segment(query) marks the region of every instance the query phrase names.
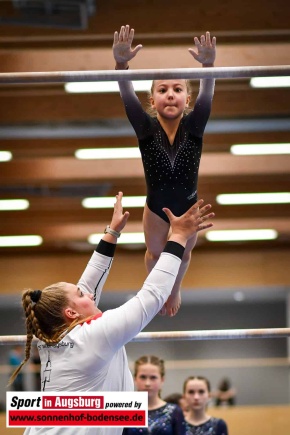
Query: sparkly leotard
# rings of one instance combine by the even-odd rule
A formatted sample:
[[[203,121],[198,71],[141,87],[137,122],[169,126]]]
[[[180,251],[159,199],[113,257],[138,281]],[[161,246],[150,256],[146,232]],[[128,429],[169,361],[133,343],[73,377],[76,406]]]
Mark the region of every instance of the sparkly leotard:
[[[181,409],[177,405],[168,403],[167,404],[155,410],[148,410],[148,428],[125,428],[123,431],[123,435],[137,435],[141,434],[145,435],[149,434],[156,435],[186,435],[186,424]]]
[[[186,424],[187,428],[186,435],[228,435],[227,425],[226,424],[224,420],[212,417],[208,420],[208,421],[200,425],[195,426],[187,422]]]
[[[202,149],[202,136],[210,114],[213,93],[204,93],[200,91],[193,110],[182,118],[178,127],[173,144],[170,144],[168,137],[157,118],[152,117],[145,112],[130,83],[126,85],[122,84],[120,90],[128,118],[136,132],[142,157],[147,187],[147,204],[150,210],[167,222],[168,218],[162,210],[163,206],[168,208],[178,217],[197,201],[197,192],[198,172]]]

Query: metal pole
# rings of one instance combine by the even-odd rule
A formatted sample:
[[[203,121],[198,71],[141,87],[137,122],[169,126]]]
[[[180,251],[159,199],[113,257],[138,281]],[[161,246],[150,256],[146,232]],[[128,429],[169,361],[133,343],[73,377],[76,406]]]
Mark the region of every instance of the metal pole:
[[[189,331],[176,331],[154,332],[140,332],[131,342],[169,341],[192,341],[209,340],[248,339],[271,338],[281,338],[290,337],[290,328],[273,328],[269,329],[243,329],[221,330],[211,330]],[[0,345],[5,345],[22,344],[26,342],[26,335],[20,335],[18,336],[0,336]]]
[[[45,72],[3,73],[0,74],[0,84],[33,84],[56,83],[78,82],[101,81],[119,81],[140,80],[163,79],[190,79],[213,78],[222,78],[226,79],[258,77],[283,76],[290,76],[290,65],[283,65],[279,66],[261,66],[239,67],[224,67],[200,68],[155,69],[127,70],[83,71],[55,72]]]

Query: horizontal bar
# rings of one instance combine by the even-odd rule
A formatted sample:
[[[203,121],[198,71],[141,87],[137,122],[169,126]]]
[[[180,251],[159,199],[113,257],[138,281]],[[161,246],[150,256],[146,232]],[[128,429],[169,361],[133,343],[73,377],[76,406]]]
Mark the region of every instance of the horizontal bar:
[[[290,65],[282,65],[280,66],[261,66],[239,67],[224,67],[202,68],[187,68],[165,69],[118,70],[90,71],[47,72],[4,73],[0,73],[0,84],[31,84],[54,83],[81,82],[98,81],[117,81],[163,79],[190,79],[213,78],[225,78],[223,79],[236,78],[265,77],[278,76],[286,76],[290,75]]]
[[[150,332],[140,332],[131,342],[169,341],[189,341],[212,340],[240,339],[267,338],[281,338],[290,337],[290,328],[273,328],[269,329],[241,329],[219,330],[180,331]],[[0,345],[5,345],[22,344],[26,342],[26,335],[14,336],[0,336]]]
[[[290,328],[273,328],[271,329],[247,329],[213,330],[185,331],[148,332],[144,332],[137,335],[132,341],[133,342],[165,341],[190,341],[213,340],[241,339],[264,338],[279,338],[290,337]]]

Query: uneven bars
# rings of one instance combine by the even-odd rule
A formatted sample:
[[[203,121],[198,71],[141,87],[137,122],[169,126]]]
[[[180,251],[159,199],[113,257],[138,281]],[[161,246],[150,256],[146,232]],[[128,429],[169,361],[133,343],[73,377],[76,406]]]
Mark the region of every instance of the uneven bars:
[[[223,67],[201,68],[153,69],[129,70],[80,71],[56,72],[35,72],[13,73],[0,73],[0,84],[33,84],[56,83],[81,82],[100,81],[119,81],[142,80],[165,79],[190,79],[213,78],[222,78],[226,79],[259,77],[286,76],[290,75],[290,65],[283,65],[279,66],[260,66],[238,67]]]
[[[290,337],[290,328],[272,328],[268,329],[243,329],[221,330],[210,330],[188,331],[176,331],[154,332],[142,332],[130,341],[132,342],[168,341],[192,341],[211,340],[244,339],[273,338],[281,338]],[[0,345],[9,345],[22,344],[26,342],[26,335],[16,335],[14,336],[0,336]]]

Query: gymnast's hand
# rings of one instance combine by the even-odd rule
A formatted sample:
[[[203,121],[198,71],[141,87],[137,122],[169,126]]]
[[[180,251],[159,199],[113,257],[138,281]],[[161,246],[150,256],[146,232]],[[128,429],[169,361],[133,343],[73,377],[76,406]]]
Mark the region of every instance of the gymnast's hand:
[[[214,65],[214,63],[216,55],[216,37],[210,38],[210,32],[206,32],[206,36],[202,35],[200,38],[200,40],[196,37],[194,38],[195,46],[197,50],[197,52],[196,52],[191,48],[188,49],[192,56],[205,67],[209,67]]]
[[[189,209],[189,210],[179,217],[176,217],[168,208],[163,208],[163,210],[166,214],[170,222],[172,232],[169,240],[175,241],[185,246],[187,241],[193,237],[198,231],[204,230],[213,226],[212,222],[206,222],[215,216],[213,212],[206,214],[211,208],[210,204],[203,206],[204,201],[201,199]]]
[[[126,69],[128,65],[127,64],[128,61],[135,57],[138,52],[142,49],[142,44],[137,45],[133,50],[132,48],[132,44],[134,36],[134,29],[130,29],[130,25],[122,26],[119,33],[117,31],[114,33],[113,50],[114,56],[118,69]]]
[[[123,211],[122,202],[123,192],[119,192],[116,196],[116,202],[114,205],[114,209],[112,218],[110,226],[110,228],[118,232],[121,232],[125,226],[129,217],[129,213],[127,210],[124,214]]]

